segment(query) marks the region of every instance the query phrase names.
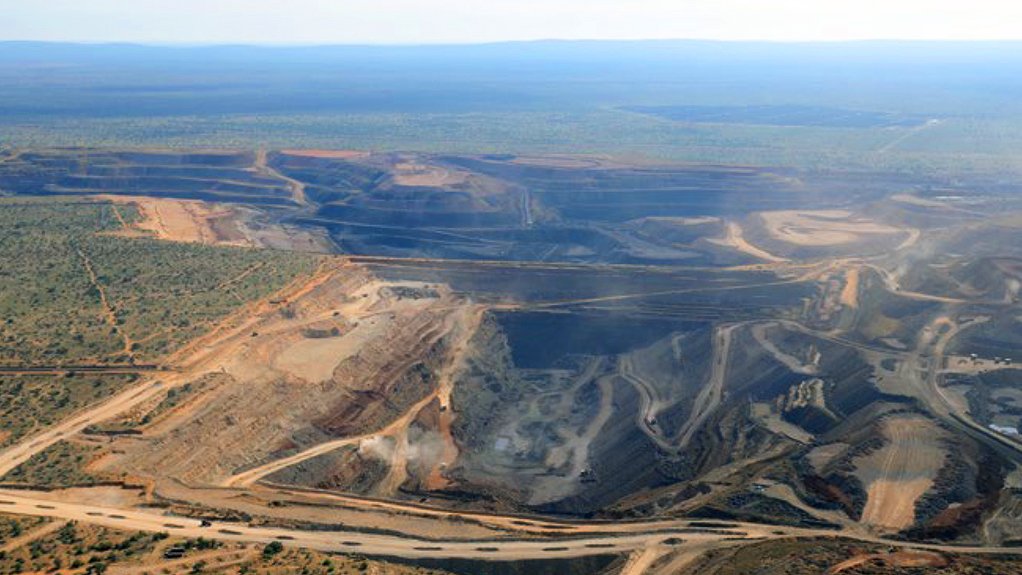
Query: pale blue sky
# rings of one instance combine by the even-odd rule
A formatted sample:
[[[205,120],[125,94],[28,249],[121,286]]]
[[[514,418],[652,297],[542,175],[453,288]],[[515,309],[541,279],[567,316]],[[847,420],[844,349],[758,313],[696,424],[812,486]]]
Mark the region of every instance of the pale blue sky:
[[[0,40],[113,41],[168,43],[259,43],[284,44],[365,43],[431,43],[547,39],[640,39],[685,38],[743,40],[964,39],[1022,39],[1022,2],[1013,0],[511,0],[0,0]]]

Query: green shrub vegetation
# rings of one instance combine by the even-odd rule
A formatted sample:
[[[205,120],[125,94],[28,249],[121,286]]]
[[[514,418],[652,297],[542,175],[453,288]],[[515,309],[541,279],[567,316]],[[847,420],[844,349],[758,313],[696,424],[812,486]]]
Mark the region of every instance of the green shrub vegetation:
[[[66,522],[57,530],[0,555],[0,573],[9,574],[36,572],[104,573],[112,565],[135,562],[144,557],[151,557],[158,546],[165,546],[166,533],[131,533],[71,522]],[[8,521],[9,516],[1,516],[0,525]]]
[[[79,198],[0,198],[0,367],[10,370],[23,367],[102,365],[130,363],[159,363],[163,356],[200,334],[245,303],[268,295],[316,267],[318,258],[268,250],[184,244],[110,234],[139,215],[133,207]],[[132,375],[86,374],[80,371],[62,375],[0,373],[0,448],[44,426],[54,424],[75,411],[115,393],[139,379]]]
[[[11,444],[36,430],[57,423],[79,409],[103,399],[137,380],[137,375],[39,375],[0,375],[0,447]]]
[[[67,441],[61,441],[34,456],[5,475],[0,480],[5,483],[14,483],[55,488],[62,487],[93,485],[99,482],[101,478],[89,473],[85,469],[100,448],[98,445],[90,445]]]
[[[268,295],[315,266],[317,258],[257,249],[205,246],[108,235],[121,225],[110,203],[63,199],[0,200],[0,310],[0,365],[151,362],[202,332],[245,302]],[[132,209],[119,205],[117,209],[129,218],[136,217]],[[227,287],[222,285],[243,275]]]

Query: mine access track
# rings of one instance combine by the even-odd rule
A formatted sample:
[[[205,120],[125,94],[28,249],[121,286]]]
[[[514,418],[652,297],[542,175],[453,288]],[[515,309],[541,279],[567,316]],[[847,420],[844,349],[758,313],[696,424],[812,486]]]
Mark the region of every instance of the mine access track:
[[[101,365],[0,365],[0,375],[30,375],[41,374],[46,375],[75,373],[90,374],[147,374],[168,371],[172,371],[164,366],[153,364],[105,364]]]

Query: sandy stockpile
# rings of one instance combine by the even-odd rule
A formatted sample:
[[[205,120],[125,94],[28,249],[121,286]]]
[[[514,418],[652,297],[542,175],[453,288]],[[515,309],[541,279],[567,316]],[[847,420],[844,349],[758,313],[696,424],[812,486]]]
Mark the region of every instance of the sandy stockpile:
[[[854,243],[885,236],[906,233],[910,231],[856,216],[845,210],[825,210],[807,211],[785,210],[763,212],[759,214],[767,231],[772,238],[788,243],[803,246],[832,246]]]
[[[899,530],[911,526],[914,520],[915,502],[930,488],[937,473],[944,463],[946,452],[941,443],[944,433],[931,420],[919,415],[901,415],[885,418],[881,424],[881,431],[886,441],[883,447],[867,455],[855,459],[856,474],[867,488],[867,501],[860,522],[885,530]]]
[[[840,294],[840,301],[842,305],[854,308],[858,306],[858,298],[860,274],[860,268],[854,267],[846,271],[845,279],[845,283]]]
[[[245,332],[213,344],[215,361],[205,363],[190,376],[197,379],[210,372],[222,372],[222,381],[188,403],[188,408],[172,412],[149,427],[141,440],[122,441],[111,451],[122,452],[105,459],[106,468],[123,470],[138,476],[168,476],[199,483],[220,481],[240,469],[274,458],[272,454],[302,447],[294,441],[314,443],[338,436],[356,435],[382,427],[407,406],[433,391],[413,367],[438,355],[432,350],[443,342],[447,316],[461,308],[449,292],[434,287],[421,297],[403,297],[408,291],[376,290],[381,284],[362,267],[344,266],[297,298],[271,307]],[[387,317],[380,330],[351,329],[351,325],[378,322]],[[326,327],[328,322],[339,322],[336,334]]]
[[[99,199],[120,203],[134,204],[139,210],[142,220],[131,225],[134,229],[149,233],[160,239],[171,241],[192,243],[249,246],[254,244],[240,231],[236,220],[238,215],[233,208],[196,200],[186,200],[137,196],[125,196],[103,195]]]
[[[290,322],[292,329],[287,337],[279,336],[267,342],[266,355],[275,369],[310,382],[319,382],[329,379],[337,365],[357,353],[366,342],[382,335],[392,323],[392,313],[377,313],[388,308],[387,304],[381,301],[381,289],[389,284],[367,278],[363,285],[351,284],[351,294],[345,294],[332,312],[317,325],[308,323],[308,309],[299,318],[294,307],[305,302],[297,302],[288,307],[286,313],[296,315]],[[312,332],[322,333],[324,337],[309,337]],[[365,318],[360,321],[346,318]],[[413,301],[402,303],[415,305]]]
[[[282,154],[293,156],[314,158],[327,159],[355,159],[369,156],[368,152],[353,150],[333,150],[311,149],[302,150],[296,149],[281,150]]]

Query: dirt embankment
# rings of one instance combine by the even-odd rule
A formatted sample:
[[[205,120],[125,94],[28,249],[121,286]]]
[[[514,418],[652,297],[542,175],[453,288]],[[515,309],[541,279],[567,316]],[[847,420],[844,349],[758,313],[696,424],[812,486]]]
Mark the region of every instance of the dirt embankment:
[[[184,409],[176,410],[152,423],[141,438],[123,439],[114,450],[123,453],[105,460],[111,468],[142,476],[173,477],[192,482],[218,483],[248,468],[273,461],[338,438],[363,436],[381,430],[434,391],[432,375],[436,366],[424,366],[424,362],[441,361],[445,356],[441,348],[453,325],[451,318],[466,305],[442,287],[379,281],[361,266],[341,265],[327,271],[304,291],[285,301],[272,302],[243,330],[209,342],[213,358],[180,376],[197,380],[214,371],[221,374],[217,385],[208,387]]]

